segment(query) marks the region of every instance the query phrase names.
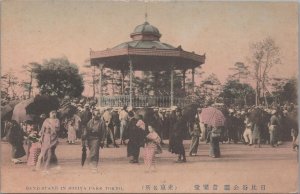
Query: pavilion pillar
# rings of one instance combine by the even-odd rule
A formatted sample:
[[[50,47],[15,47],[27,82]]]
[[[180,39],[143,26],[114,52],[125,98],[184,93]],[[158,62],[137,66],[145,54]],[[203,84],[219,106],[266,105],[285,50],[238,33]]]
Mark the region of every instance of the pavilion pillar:
[[[121,77],[122,75],[121,82],[122,82],[121,85],[121,94],[124,95],[124,84],[125,76],[125,72],[123,68],[121,71]]]
[[[183,80],[182,81],[184,94],[185,96],[186,90],[185,91],[186,86],[186,81],[185,83],[186,75],[186,70],[184,70],[182,71],[183,75]]]
[[[193,68],[192,71],[192,94],[194,94],[195,90],[195,81],[194,77],[195,73],[195,68]]]
[[[171,98],[170,101],[171,99],[170,105],[173,106],[174,106],[174,72],[173,67],[172,65],[171,72],[171,85],[170,98]]]
[[[129,65],[130,73],[129,71],[130,79],[130,87],[129,98],[130,102],[129,100],[129,106],[133,107],[132,106],[132,93],[133,95],[132,87],[133,73],[133,67],[131,59],[129,59]]]
[[[100,72],[99,73],[99,83],[98,85],[99,89],[98,87],[99,91],[99,95],[98,106],[101,107],[102,105],[102,80],[103,68],[103,64],[100,64],[99,67]]]

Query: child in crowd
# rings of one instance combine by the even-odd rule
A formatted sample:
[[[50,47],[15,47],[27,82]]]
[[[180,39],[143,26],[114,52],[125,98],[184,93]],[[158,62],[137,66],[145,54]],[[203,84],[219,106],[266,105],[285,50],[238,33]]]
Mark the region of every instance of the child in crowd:
[[[76,139],[76,127],[75,118],[73,117],[69,118],[67,118],[65,122],[66,123],[65,126],[66,130],[67,128],[68,136],[68,143],[70,144],[74,144]]]

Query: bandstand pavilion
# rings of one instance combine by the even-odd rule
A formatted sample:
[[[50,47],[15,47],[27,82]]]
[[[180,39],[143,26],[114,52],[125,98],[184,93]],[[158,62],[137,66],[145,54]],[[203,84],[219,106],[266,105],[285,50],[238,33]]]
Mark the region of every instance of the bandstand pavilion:
[[[132,40],[127,42],[122,43],[112,48],[101,51],[90,51],[90,60],[92,66],[96,66],[100,69],[99,82],[99,106],[121,107],[125,105],[134,107],[155,106],[160,107],[183,106],[185,102],[185,98],[174,97],[174,70],[180,70],[183,74],[183,80],[185,80],[185,74],[187,70],[192,70],[192,86],[194,89],[194,82],[195,68],[200,66],[205,63],[205,55],[200,55],[183,50],[181,46],[175,47],[160,41],[161,35],[158,29],[146,21],[144,23],[135,27],[134,31],[130,35]],[[133,95],[133,71],[170,71],[170,84],[170,96]],[[124,84],[125,72],[129,72],[129,95],[107,96],[103,96],[102,87],[102,76],[104,68],[109,68],[115,71],[120,71],[122,76],[122,88],[124,88]],[[183,87],[185,87],[185,83],[183,83]]]

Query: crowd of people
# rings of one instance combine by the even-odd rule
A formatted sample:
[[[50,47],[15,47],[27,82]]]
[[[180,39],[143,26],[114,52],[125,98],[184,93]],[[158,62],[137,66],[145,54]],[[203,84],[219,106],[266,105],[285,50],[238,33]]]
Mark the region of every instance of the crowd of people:
[[[6,137],[12,148],[12,160],[16,165],[22,161],[17,159],[27,155],[27,165],[32,166],[32,170],[38,170],[42,169],[44,173],[49,173],[49,169],[53,167],[59,170],[58,161],[55,152],[60,138],[66,138],[68,144],[72,145],[80,142],[82,146],[82,151],[89,149],[88,162],[93,172],[97,172],[99,160],[99,156],[100,148],[109,147],[112,145],[116,148],[122,145],[127,146],[127,156],[130,157],[129,163],[139,163],[140,148],[144,147],[144,162],[146,167],[146,171],[155,170],[155,155],[162,153],[162,147],[165,146],[164,140],[169,139],[168,151],[178,155],[176,162],[181,163],[187,162],[185,149],[182,141],[186,139],[191,139],[188,155],[192,157],[197,155],[198,146],[200,141],[205,141],[210,144],[209,156],[215,158],[221,157],[220,143],[243,143],[250,146],[261,147],[261,144],[268,144],[273,147],[279,146],[284,141],[292,139],[293,143],[293,149],[298,149],[298,125],[292,125],[288,119],[290,114],[297,114],[297,109],[293,104],[271,109],[267,109],[262,107],[234,108],[230,108],[218,107],[223,113],[226,120],[224,126],[211,126],[202,122],[201,113],[203,109],[209,106],[208,104],[202,107],[197,108],[197,112],[192,121],[187,121],[181,108],[174,106],[170,108],[160,108],[152,107],[150,113],[143,113],[139,109],[125,106],[121,108],[117,108],[105,107],[97,108],[96,103],[90,103],[82,100],[78,103],[71,103],[77,108],[70,115],[60,118],[58,115],[59,110],[52,110],[48,116],[45,114],[40,115],[39,120],[35,121],[28,120],[20,125],[15,121],[5,121]],[[253,118],[253,114],[254,110],[260,112],[259,118]],[[27,153],[25,150],[23,144],[24,138],[27,145]],[[82,158],[82,165],[86,159]]]

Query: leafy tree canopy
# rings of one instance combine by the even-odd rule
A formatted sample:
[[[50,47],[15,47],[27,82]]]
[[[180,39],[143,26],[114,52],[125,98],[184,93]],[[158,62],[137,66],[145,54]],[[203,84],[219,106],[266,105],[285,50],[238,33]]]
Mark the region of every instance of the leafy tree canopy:
[[[249,85],[247,84],[241,83],[237,80],[229,80],[224,87],[222,92],[220,95],[224,100],[225,104],[230,105],[235,104],[233,105],[238,105],[242,106],[245,105],[253,105],[255,101],[255,92],[253,88]]]
[[[281,95],[283,100],[295,103],[297,103],[297,80],[296,78],[292,78],[294,79],[290,79],[283,87],[283,90]]]
[[[42,65],[37,65],[33,70],[36,75],[37,82],[40,89],[41,94],[53,95],[57,95],[59,97],[63,97],[67,95],[71,97],[76,97],[80,96],[84,89],[83,80],[82,76],[79,73],[77,65],[70,63],[67,58],[54,58],[49,60],[45,60]]]

